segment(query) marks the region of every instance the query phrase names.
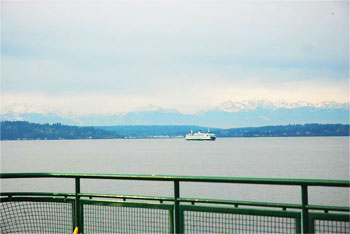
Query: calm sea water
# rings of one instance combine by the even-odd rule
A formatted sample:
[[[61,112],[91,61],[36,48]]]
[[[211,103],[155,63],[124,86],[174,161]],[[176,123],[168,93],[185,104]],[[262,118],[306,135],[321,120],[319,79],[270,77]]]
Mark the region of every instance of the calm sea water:
[[[303,137],[298,138],[220,138],[213,142],[189,142],[182,139],[140,139],[86,140],[36,141],[1,141],[1,172],[74,172],[132,174],[190,175],[203,176],[262,177],[287,178],[347,179],[349,179],[349,137]],[[248,200],[278,202],[300,202],[300,188],[292,186],[281,186],[196,183],[181,183],[181,196],[186,197],[217,198],[239,200]],[[168,182],[116,181],[82,180],[82,192],[110,193],[119,194],[135,194],[169,196],[173,195],[173,184]],[[23,179],[21,180],[2,180],[1,191],[41,191],[74,192],[74,181],[70,179]],[[349,205],[349,190],[341,188],[316,188],[309,189],[311,203],[317,204],[344,205]]]

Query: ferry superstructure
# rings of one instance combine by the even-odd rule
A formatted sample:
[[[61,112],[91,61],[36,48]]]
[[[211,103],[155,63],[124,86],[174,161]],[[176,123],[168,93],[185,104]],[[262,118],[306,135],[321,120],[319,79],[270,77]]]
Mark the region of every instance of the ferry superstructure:
[[[214,133],[210,132],[209,128],[207,133],[203,133],[199,130],[197,133],[193,133],[192,129],[190,133],[186,134],[185,139],[188,140],[205,140],[214,141],[216,139],[216,135]]]

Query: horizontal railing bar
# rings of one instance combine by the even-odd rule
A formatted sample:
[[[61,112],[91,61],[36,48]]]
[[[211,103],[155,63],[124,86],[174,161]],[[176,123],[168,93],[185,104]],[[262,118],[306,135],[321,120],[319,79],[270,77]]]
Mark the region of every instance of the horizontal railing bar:
[[[293,217],[300,218],[301,214],[299,211],[289,211],[269,210],[264,209],[242,208],[235,208],[233,209],[228,207],[216,206],[199,206],[187,205],[183,205],[179,208],[184,211],[196,211],[211,212],[230,213],[243,214],[258,215],[269,216],[276,217],[274,216],[287,217]]]
[[[38,192],[2,192],[1,194],[0,192],[0,196],[61,196],[66,197],[71,196],[75,196],[75,193],[62,193]]]
[[[50,197],[44,196],[42,197],[2,197],[0,198],[0,202],[5,202],[22,201],[29,201],[46,202],[75,202],[75,199],[73,198],[64,198]]]
[[[277,203],[263,202],[246,201],[230,200],[212,199],[190,198],[179,198],[178,201],[183,202],[214,204],[238,205],[241,206],[257,206],[266,207],[285,208],[300,209],[302,208],[300,204]],[[134,195],[122,195],[106,194],[84,193],[80,193],[79,196],[84,197],[114,198],[122,199],[137,200],[143,200],[166,201],[173,201],[176,200],[172,197],[146,196]],[[75,193],[61,193],[39,192],[4,192],[0,194],[0,196],[4,197],[25,196],[48,196],[71,197],[75,196]],[[339,211],[350,212],[350,207],[336,206],[312,205],[307,205],[306,208],[313,210],[318,210]]]
[[[299,204],[277,203],[262,202],[246,201],[228,200],[208,199],[186,198],[179,198],[178,200],[182,202],[188,202],[203,203],[222,204],[233,205],[254,206],[272,207],[281,208],[285,208],[300,209],[303,207]],[[345,211],[350,212],[350,207],[336,206],[311,205],[307,205],[306,208],[315,210],[319,210],[340,211]]]
[[[350,212],[350,207],[336,206],[331,206],[315,205],[307,205],[306,208],[313,210],[322,210],[335,211],[339,211]]]
[[[80,199],[81,203],[85,204],[98,205],[119,206],[130,207],[151,208],[158,208],[162,209],[173,210],[173,205],[171,204],[163,204],[147,203],[143,203],[127,202],[123,201],[107,200],[98,200]]]
[[[208,199],[187,198],[179,198],[178,200],[182,202],[187,202],[204,203],[221,204],[234,205],[253,206],[271,207],[282,208],[286,208],[301,209],[302,206],[298,204],[278,203],[260,202],[246,201],[228,200]]]
[[[151,196],[130,195],[123,195],[105,194],[101,194],[83,193],[78,194],[82,197],[90,197],[109,198],[117,198],[121,199],[138,200],[147,200],[166,201],[174,201],[175,199],[171,197],[167,197]]]
[[[110,198],[126,199],[135,200],[147,200],[166,201],[174,201],[174,197],[168,197],[150,196],[130,195],[124,195],[104,194],[84,193],[77,194],[81,197],[89,197]],[[71,197],[77,195],[74,193],[59,193],[39,192],[2,192],[4,193],[0,193],[0,196],[52,196],[56,196]]]
[[[139,175],[111,174],[95,174],[73,173],[1,173],[0,176],[1,179],[18,178],[48,178],[52,177],[69,178],[103,179],[130,180],[138,180],[161,181],[171,181],[194,182],[204,182],[227,183],[259,184],[278,185],[296,185],[319,186],[348,187],[350,187],[350,180],[338,180],[316,179],[302,179],[280,178],[257,178],[235,177],[212,177],[190,176],[157,175]]]

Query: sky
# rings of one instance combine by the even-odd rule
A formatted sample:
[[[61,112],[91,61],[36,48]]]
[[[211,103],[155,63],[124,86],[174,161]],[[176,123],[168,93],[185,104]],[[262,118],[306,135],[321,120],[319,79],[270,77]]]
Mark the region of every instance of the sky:
[[[305,101],[313,103],[325,101],[349,102],[349,1],[200,1],[134,1],[53,1],[11,1],[1,0],[1,109],[17,105],[27,105],[30,111],[67,111],[75,113],[111,113],[126,112],[152,105],[178,110],[183,113],[191,113],[215,107],[226,101],[252,100],[289,101]]]

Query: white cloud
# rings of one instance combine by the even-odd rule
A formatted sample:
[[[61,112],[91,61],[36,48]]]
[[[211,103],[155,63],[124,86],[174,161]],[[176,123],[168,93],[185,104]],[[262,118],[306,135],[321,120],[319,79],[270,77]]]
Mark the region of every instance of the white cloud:
[[[56,109],[79,112],[121,112],[152,104],[168,108],[175,108],[183,112],[192,112],[213,107],[226,100],[249,99],[261,99],[297,101],[301,100],[313,102],[325,100],[344,102],[349,100],[349,2],[343,2],[236,2],[206,2],[202,1],[186,2],[109,2],[40,2],[36,1],[18,2],[2,1],[2,95],[4,107],[16,103],[26,103],[37,108]]]
[[[273,101],[278,101],[283,100],[293,102],[301,100],[316,103],[327,100],[331,100],[339,102],[349,102],[348,81],[342,81],[329,83],[309,81],[291,82],[275,87],[275,84],[265,84],[262,82],[253,83],[243,80],[234,84],[226,85],[220,82],[213,83],[209,82],[204,82],[196,85],[172,84],[170,89],[160,89],[152,95],[145,93],[124,94],[100,93],[75,93],[69,92],[62,94],[15,93],[2,92],[2,107],[6,109],[12,106],[20,103],[28,105],[30,111],[39,112],[55,111],[64,112],[70,112],[84,114],[116,113],[133,111],[150,104],[162,107],[168,109],[175,109],[183,113],[194,113],[198,111],[215,107],[228,100],[238,101],[247,100],[258,100],[265,99]]]

